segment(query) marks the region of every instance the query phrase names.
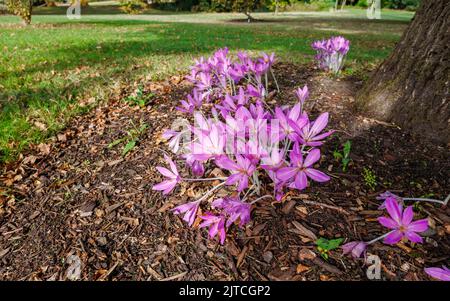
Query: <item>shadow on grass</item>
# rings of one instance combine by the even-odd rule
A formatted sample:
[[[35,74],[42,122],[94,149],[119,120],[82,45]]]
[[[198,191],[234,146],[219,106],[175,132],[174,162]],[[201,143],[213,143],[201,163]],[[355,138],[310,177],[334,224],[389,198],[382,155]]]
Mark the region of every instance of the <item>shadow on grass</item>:
[[[81,14],[84,15],[128,15],[122,11],[118,5],[103,5],[101,6],[93,6],[81,7]],[[33,10],[33,15],[65,15],[68,8],[68,6],[60,6],[58,7],[41,7]],[[174,15],[193,14],[190,12],[182,12],[166,11],[154,9],[149,8],[142,11],[140,15]]]
[[[405,25],[409,24],[409,20],[376,19],[371,20],[362,18],[346,17],[335,17],[331,16],[317,17],[298,15],[297,16],[272,18],[262,18],[259,16],[255,16],[254,19],[251,23],[273,23],[290,24],[306,22],[312,27],[316,24],[324,22],[339,24],[345,24],[353,26],[365,26],[374,24],[381,25]],[[249,23],[244,14],[241,18],[237,18],[225,20],[226,23],[235,23],[242,24]]]
[[[207,24],[164,23],[140,20],[83,20],[76,23],[68,21],[66,23],[111,26],[145,25],[126,33],[126,41],[120,41],[119,37],[109,41],[94,41],[87,43],[75,43],[61,47],[48,49],[46,55],[53,59],[49,63],[30,66],[24,71],[18,71],[10,72],[8,76],[20,78],[25,74],[30,75],[51,70],[55,72],[61,72],[83,66],[88,66],[95,69],[107,65],[106,68],[117,67],[117,72],[127,68],[127,64],[132,64],[132,61],[137,62],[144,57],[171,55],[184,55],[199,56],[222,47],[227,47],[233,50],[246,49],[252,51],[275,51],[279,54],[295,54],[300,58],[314,54],[309,45],[316,38],[340,33],[331,31],[326,33],[313,30],[303,32],[297,32],[294,37],[288,32],[276,32],[268,31],[264,28],[230,27],[225,24],[217,24],[213,27]],[[36,90],[23,88],[18,91],[10,91],[6,98],[13,96],[16,101],[24,102],[37,96],[48,99],[57,98],[60,93],[51,89]],[[357,59],[367,59],[361,54],[366,54],[371,48],[359,51],[358,46],[354,46],[353,53]],[[362,38],[357,35],[346,35],[352,42],[356,43]],[[57,26],[65,26],[63,21]],[[90,80],[95,83],[96,78]],[[168,65],[174,62],[167,62]]]
[[[2,116],[0,121],[18,116],[26,109],[60,110],[59,107],[74,101],[81,94],[92,89],[104,86],[106,91],[109,84],[122,78],[129,80],[132,74],[147,72],[151,74],[168,74],[167,70],[161,72],[157,68],[167,68],[171,70],[179,70],[191,62],[192,58],[208,54],[219,48],[228,47],[232,50],[247,50],[258,53],[262,51],[275,52],[280,57],[299,62],[312,59],[313,52],[310,45],[313,40],[326,37],[332,34],[339,34],[338,30],[325,32],[321,30],[292,30],[280,26],[276,29],[265,26],[231,26],[227,24],[197,24],[135,20],[87,19],[74,21],[64,20],[52,23],[49,33],[56,38],[54,42],[49,43],[45,51],[38,47],[34,49],[41,62],[27,65],[24,70],[19,71],[15,68],[0,75],[2,81],[14,83],[0,93],[0,99],[8,100],[1,104]],[[391,44],[391,40],[372,35],[349,34],[345,36],[352,41],[352,48],[348,60],[370,61],[387,56]],[[41,30],[39,26],[19,33],[25,35],[20,39],[35,38],[32,31]],[[39,37],[34,43],[47,39],[47,33]],[[65,26],[70,24],[70,34],[67,34]],[[86,70],[86,74],[78,74],[79,70]],[[128,25],[128,29],[119,29]],[[4,137],[13,137],[6,133]],[[20,132],[16,137],[23,137]],[[378,43],[375,48],[373,43]]]

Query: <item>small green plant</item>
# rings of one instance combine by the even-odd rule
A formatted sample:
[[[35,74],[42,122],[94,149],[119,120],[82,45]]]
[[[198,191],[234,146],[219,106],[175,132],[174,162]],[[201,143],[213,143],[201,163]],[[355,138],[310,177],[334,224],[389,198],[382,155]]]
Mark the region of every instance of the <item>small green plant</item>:
[[[147,124],[144,123],[137,127],[133,124],[133,128],[131,130],[127,131],[127,136],[117,139],[112,142],[108,145],[108,148],[111,148],[115,146],[124,142],[126,142],[125,146],[123,148],[122,152],[122,156],[124,156],[134,148],[143,132],[148,128]]]
[[[351,147],[351,142],[349,139],[343,146],[342,152],[337,150],[336,149],[333,153],[334,158],[338,161],[340,160],[342,163],[342,170],[345,172],[347,170],[348,164],[349,164],[351,160],[349,156],[350,155]]]
[[[362,174],[364,179],[365,184],[372,190],[375,190],[375,188],[377,185],[376,176],[372,170],[368,168],[364,167],[363,170]]]
[[[329,240],[325,238],[321,237],[315,242],[317,246],[317,249],[325,260],[328,260],[329,257],[328,252],[332,250],[337,248],[340,246],[344,239],[342,238],[333,239]]]
[[[139,86],[134,92],[125,99],[125,101],[134,104],[132,105],[137,105],[141,107],[147,106],[146,105],[149,98],[153,97],[153,94],[146,96],[144,94],[142,86]]]

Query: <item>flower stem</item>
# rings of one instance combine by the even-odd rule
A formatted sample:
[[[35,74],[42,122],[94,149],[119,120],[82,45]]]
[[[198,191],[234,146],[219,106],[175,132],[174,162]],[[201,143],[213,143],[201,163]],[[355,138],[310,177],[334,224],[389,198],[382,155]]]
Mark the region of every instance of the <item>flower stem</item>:
[[[450,199],[450,194],[449,194],[444,201],[444,204],[442,205],[446,206],[448,203]]]
[[[221,180],[225,180],[228,178],[224,177],[217,177],[213,178],[201,178],[197,179],[191,178],[182,178],[183,181],[188,181],[192,182],[197,181],[208,181]]]
[[[242,201],[246,201],[245,200],[250,192],[252,191],[255,185],[256,184],[252,184],[252,185],[245,194],[242,200]]]
[[[404,202],[405,201],[420,201],[429,202],[438,203],[443,205],[446,206],[450,198],[450,194],[444,201],[440,200],[425,198],[402,198]]]
[[[278,94],[280,91],[278,83],[273,71],[271,67],[270,70],[270,71],[276,85],[277,90]]]
[[[268,75],[266,71],[265,76],[265,86],[267,92],[268,90]]]
[[[226,183],[227,182],[223,182],[215,186],[207,192],[202,197],[197,200],[197,202],[201,202],[203,200],[213,192],[218,189]]]
[[[368,245],[369,245],[376,242],[376,241],[380,240],[384,238],[393,232],[397,230],[393,230],[380,236],[368,242],[365,243]]]

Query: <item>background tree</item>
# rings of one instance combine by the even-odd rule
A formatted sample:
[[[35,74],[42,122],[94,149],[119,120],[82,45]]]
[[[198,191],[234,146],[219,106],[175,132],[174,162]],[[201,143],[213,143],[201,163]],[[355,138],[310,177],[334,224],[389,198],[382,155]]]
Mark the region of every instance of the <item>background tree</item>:
[[[214,10],[219,11],[230,11],[228,10],[244,13],[247,17],[248,23],[255,19],[250,15],[253,11],[264,6],[266,1],[264,0],[212,0],[211,6]]]
[[[450,113],[449,98],[450,74],[449,69],[450,47],[450,0],[428,0],[422,2],[415,16],[392,53],[380,66],[360,92],[357,98],[357,104],[360,109],[378,119],[393,122],[420,135],[426,135],[434,140],[448,143],[450,139]]]
[[[45,0],[45,3],[47,7],[52,7],[56,6],[56,4],[54,0]]]
[[[146,1],[142,0],[121,0],[119,1],[120,7],[120,9],[124,12],[128,14],[138,14],[142,13],[145,9],[149,7],[149,5]]]
[[[268,4],[268,7],[276,13],[277,15],[280,9],[284,9],[288,6],[295,2],[295,0],[270,0]]]
[[[29,25],[31,23],[33,0],[6,0],[6,4],[9,11],[14,14],[20,17],[25,25]]]

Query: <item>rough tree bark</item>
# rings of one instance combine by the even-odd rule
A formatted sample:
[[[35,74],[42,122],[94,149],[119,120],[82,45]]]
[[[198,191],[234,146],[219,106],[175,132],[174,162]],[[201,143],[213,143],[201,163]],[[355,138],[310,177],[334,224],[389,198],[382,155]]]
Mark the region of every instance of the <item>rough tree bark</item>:
[[[422,2],[414,18],[391,54],[380,66],[357,96],[357,106],[364,112],[378,119],[395,123],[405,129],[422,136],[426,136],[435,141],[447,143],[450,141],[450,116],[449,95],[450,75],[449,71],[450,45],[450,0],[427,0]]]

